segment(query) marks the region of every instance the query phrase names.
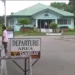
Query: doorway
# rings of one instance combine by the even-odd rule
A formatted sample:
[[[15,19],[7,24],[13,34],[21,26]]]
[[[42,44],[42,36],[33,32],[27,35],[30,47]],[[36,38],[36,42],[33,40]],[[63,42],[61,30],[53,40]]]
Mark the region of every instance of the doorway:
[[[44,29],[48,29],[49,28],[49,24],[52,22],[52,19],[38,19],[38,28],[41,29],[41,28]]]

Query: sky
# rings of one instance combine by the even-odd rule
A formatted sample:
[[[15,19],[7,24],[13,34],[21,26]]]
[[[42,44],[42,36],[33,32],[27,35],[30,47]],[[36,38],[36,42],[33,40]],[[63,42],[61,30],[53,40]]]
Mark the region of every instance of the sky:
[[[21,10],[29,7],[34,5],[38,3],[41,3],[46,5],[50,5],[50,3],[55,2],[63,2],[68,3],[69,1],[70,0],[57,1],[53,0],[55,1],[47,1],[49,0],[43,1],[38,1],[40,0],[36,1],[31,1],[27,0],[29,1],[19,0],[21,1],[17,0],[19,1],[15,0],[16,1],[12,0],[14,1],[10,0],[7,0],[6,3],[6,15],[10,15],[13,11],[15,13]],[[0,0],[0,16],[4,15],[4,5],[2,1]]]

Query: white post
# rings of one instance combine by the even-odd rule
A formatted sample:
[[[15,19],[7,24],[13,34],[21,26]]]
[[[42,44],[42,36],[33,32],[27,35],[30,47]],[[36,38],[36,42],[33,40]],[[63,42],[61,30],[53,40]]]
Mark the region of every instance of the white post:
[[[38,27],[37,24],[37,18],[36,21],[36,27]]]
[[[62,29],[61,32],[61,38],[64,38],[64,35],[63,37],[64,33]]]
[[[6,0],[2,0],[4,4],[4,20],[5,24],[4,22],[5,26],[6,26]]]
[[[57,25],[57,18],[55,21]]]
[[[29,60],[29,75],[32,75],[32,59],[30,55]]]
[[[5,27],[6,25],[6,1],[5,3],[5,7],[4,5],[5,11],[4,10],[5,13]]]

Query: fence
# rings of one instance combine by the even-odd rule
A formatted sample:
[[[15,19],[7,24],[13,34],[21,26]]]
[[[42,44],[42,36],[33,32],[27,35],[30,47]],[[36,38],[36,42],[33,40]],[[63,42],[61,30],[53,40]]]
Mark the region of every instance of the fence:
[[[19,59],[25,59],[25,63],[26,61],[26,59],[28,59],[29,71],[29,75],[32,75],[32,66],[31,61],[32,63],[31,56],[25,56],[27,57],[23,56],[25,57],[21,56],[23,57],[19,56],[6,56],[5,53],[3,45],[0,45],[0,52],[1,56],[0,59],[1,65],[0,63],[1,67],[0,66],[1,70],[1,73],[0,74],[3,75],[9,75],[7,69],[6,60],[10,60]],[[26,62],[25,64],[25,68],[24,75],[28,75],[26,73]]]

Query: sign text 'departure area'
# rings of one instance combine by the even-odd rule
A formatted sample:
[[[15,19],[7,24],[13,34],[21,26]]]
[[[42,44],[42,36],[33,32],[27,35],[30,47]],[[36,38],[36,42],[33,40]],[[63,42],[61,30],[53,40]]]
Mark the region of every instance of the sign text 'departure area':
[[[39,38],[36,39],[36,38],[31,39],[33,38],[13,38],[10,40],[11,50],[11,55],[25,55],[38,56],[40,57],[41,43],[41,39]]]

